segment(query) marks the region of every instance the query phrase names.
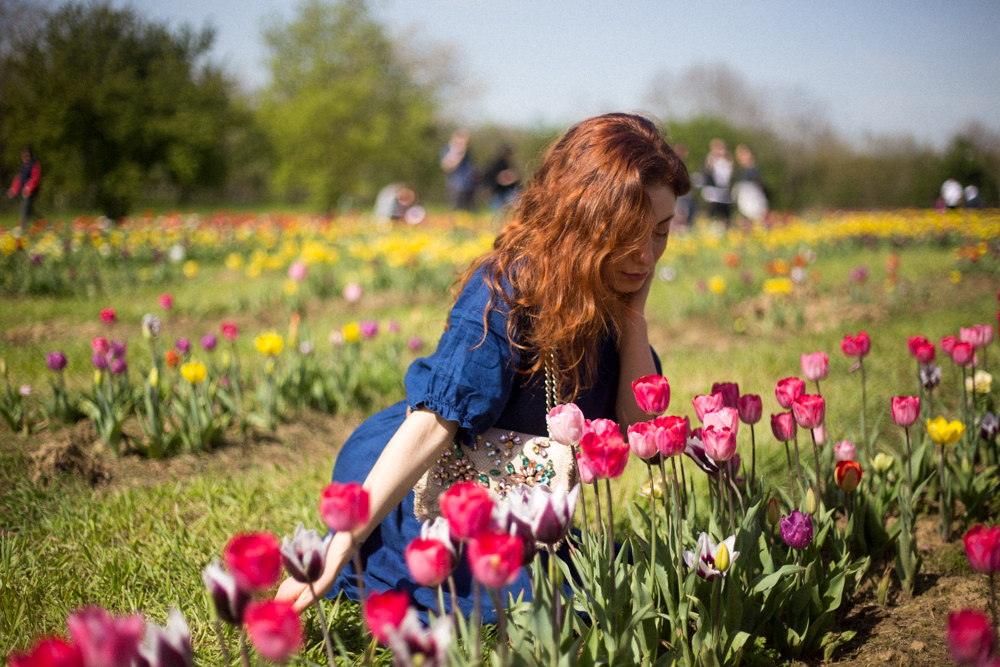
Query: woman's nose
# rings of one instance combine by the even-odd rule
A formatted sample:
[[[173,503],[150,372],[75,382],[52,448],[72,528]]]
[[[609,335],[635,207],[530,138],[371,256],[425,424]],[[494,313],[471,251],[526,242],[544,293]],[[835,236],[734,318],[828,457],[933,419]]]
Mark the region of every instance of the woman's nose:
[[[652,240],[650,239],[646,244],[639,249],[634,256],[635,261],[645,266],[652,266],[655,262],[655,257],[652,245]]]

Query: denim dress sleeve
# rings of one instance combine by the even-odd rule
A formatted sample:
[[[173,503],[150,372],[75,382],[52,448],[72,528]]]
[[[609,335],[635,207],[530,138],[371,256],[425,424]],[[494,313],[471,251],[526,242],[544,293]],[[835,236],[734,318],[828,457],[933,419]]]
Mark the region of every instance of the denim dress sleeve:
[[[506,406],[514,384],[519,357],[508,339],[507,326],[509,311],[502,297],[499,303],[490,304],[490,290],[479,269],[470,280],[450,312],[448,329],[443,334],[434,353],[413,363],[406,374],[405,381],[408,406],[412,409],[424,408],[459,424],[461,438],[468,441],[492,427]]]

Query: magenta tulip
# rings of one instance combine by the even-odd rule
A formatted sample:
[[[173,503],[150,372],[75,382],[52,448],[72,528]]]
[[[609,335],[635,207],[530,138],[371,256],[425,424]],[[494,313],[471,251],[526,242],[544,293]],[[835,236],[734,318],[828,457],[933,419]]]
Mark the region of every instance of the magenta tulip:
[[[919,417],[920,411],[920,401],[919,397],[909,396],[902,396],[900,397],[893,397],[891,401],[892,415],[894,421],[900,426],[907,428],[915,423]]]
[[[471,571],[476,580],[489,588],[498,589],[511,583],[516,577],[521,566],[523,545],[520,537],[485,529],[467,543],[467,557]]]
[[[1000,526],[988,527],[977,524],[968,530],[963,539],[966,555],[971,569],[975,572],[989,574],[994,574],[1000,572]]]
[[[794,440],[797,431],[796,422],[791,412],[785,412],[771,415],[771,423],[772,431],[776,439],[783,442]]]
[[[752,425],[760,421],[762,414],[762,400],[759,395],[751,394],[740,395],[736,406],[740,420],[745,424]]]
[[[659,375],[652,375],[639,378],[632,382],[632,388],[637,403],[640,409],[647,414],[658,415],[666,411],[670,400],[670,387],[667,379]]]
[[[954,345],[952,352],[952,359],[957,365],[965,367],[973,364],[975,359],[975,348],[971,343],[965,342],[959,342]]]
[[[246,630],[250,640],[262,657],[273,662],[284,662],[301,648],[303,637],[301,621],[291,603],[270,600],[252,602],[247,609],[245,616]]]
[[[804,394],[805,390],[805,382],[796,377],[789,377],[781,380],[776,384],[775,391],[776,398],[780,406],[784,409],[790,409],[793,403],[796,399]]]
[[[486,488],[476,482],[462,482],[453,485],[439,496],[438,500],[442,516],[448,521],[452,538],[457,541],[467,541],[488,527],[494,508],[493,500]]]
[[[334,481],[323,490],[319,504],[319,511],[326,525],[334,532],[351,531],[366,525],[370,519],[369,498],[368,491],[360,484],[353,482],[342,484]]]
[[[713,383],[712,390],[712,394],[718,393],[722,395],[724,407],[736,408],[737,401],[740,395],[739,390],[738,383],[725,382],[721,383]]]
[[[689,424],[686,419],[675,416],[661,416],[653,421],[656,446],[658,451],[662,456],[667,458],[683,454],[686,448],[689,429]]]
[[[138,649],[145,625],[141,616],[135,615],[113,619],[104,609],[97,607],[87,607],[71,614],[67,619],[67,626],[73,642],[79,649],[85,667],[132,667],[133,661],[139,657]]]
[[[803,395],[794,400],[792,406],[792,410],[795,420],[800,427],[810,429],[814,429],[822,426],[825,418],[825,401],[822,396],[816,395]]]
[[[951,356],[954,348],[955,344],[959,342],[957,337],[953,335],[949,335],[944,337],[940,340],[940,346],[943,353]]]
[[[84,667],[80,649],[74,645],[58,637],[45,637],[36,641],[27,653],[13,653],[7,657],[8,667]]]
[[[599,479],[613,479],[618,477],[624,472],[630,451],[629,446],[625,443],[618,426],[614,421],[605,419],[592,420],[590,425],[581,438],[580,446],[582,453],[595,477]]]
[[[227,567],[232,574],[240,588],[249,592],[261,591],[272,586],[277,582],[281,572],[282,562],[279,543],[273,536],[265,532],[246,534],[239,534],[233,537],[224,549],[223,558]]]
[[[94,355],[106,356],[110,351],[110,344],[106,337],[99,336],[92,339],[91,344]]]
[[[449,546],[436,539],[425,539],[417,537],[406,547],[405,556],[408,569],[414,581],[420,585],[433,588],[445,581],[456,565],[454,554]]]
[[[843,337],[841,344],[841,348],[844,354],[850,357],[855,357],[862,358],[868,354],[870,350],[871,343],[869,335],[864,331],[859,331],[855,337],[848,333]]]
[[[581,453],[577,452],[576,457],[581,482],[585,484],[590,484],[595,480],[594,474],[589,465]]]
[[[921,335],[907,337],[907,344],[909,353],[913,356],[917,356],[917,349],[922,345],[929,343],[929,340],[925,337]]]
[[[984,664],[993,651],[995,640],[992,626],[988,617],[980,611],[971,609],[965,609],[949,613],[946,636],[949,652],[953,660],[961,665],[977,667]]]
[[[382,593],[374,592],[369,595],[364,608],[365,623],[374,638],[383,644],[388,644],[390,634],[402,624],[410,605],[410,598],[405,592],[389,590]]]

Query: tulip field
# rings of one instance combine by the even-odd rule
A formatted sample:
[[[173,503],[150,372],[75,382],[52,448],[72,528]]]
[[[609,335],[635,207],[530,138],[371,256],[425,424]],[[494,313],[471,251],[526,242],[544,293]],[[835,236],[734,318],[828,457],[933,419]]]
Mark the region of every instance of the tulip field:
[[[449,289],[470,261],[488,250],[503,221],[483,216],[432,214],[419,224],[377,225],[366,216],[232,213],[143,215],[114,224],[100,217],[37,222],[26,236],[0,226],[0,652],[13,667],[151,667],[242,664],[611,665],[1000,664],[994,579],[1000,568],[998,448],[1000,372],[1000,211],[900,211],[777,216],[753,227],[674,229],[658,267],[645,314],[663,373],[636,381],[634,398],[650,419],[624,430],[608,419],[585,423],[571,404],[549,414],[550,436],[577,452],[583,486],[571,490],[525,485],[498,501],[477,484],[454,485],[440,501],[443,515],[406,549],[412,580],[433,590],[438,604],[418,612],[407,591],[372,591],[364,608],[343,599],[321,601],[299,613],[272,599],[280,578],[316,582],[333,535],[365,523],[368,499],[361,488],[328,484],[338,448],[363,418],[403,398],[406,367],[435,348],[453,297]],[[453,608],[447,577],[460,561],[467,562],[483,600],[503,610],[494,626]],[[532,586],[523,592],[508,585],[526,567]]]

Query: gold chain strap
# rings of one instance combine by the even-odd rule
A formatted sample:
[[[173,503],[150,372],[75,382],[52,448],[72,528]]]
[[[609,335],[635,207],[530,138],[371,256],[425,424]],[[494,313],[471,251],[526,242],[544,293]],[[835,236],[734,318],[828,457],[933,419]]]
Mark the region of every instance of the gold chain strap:
[[[558,379],[553,368],[555,364],[555,357],[554,353],[550,353],[544,365],[545,379],[546,415],[558,404]]]

